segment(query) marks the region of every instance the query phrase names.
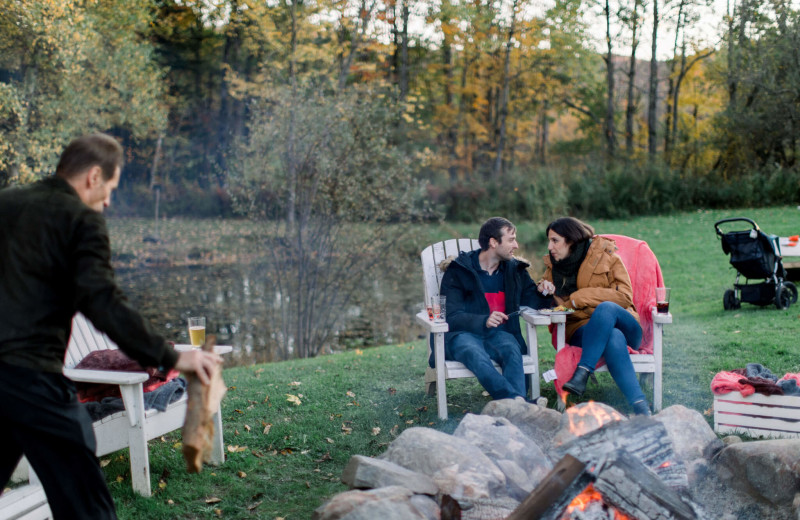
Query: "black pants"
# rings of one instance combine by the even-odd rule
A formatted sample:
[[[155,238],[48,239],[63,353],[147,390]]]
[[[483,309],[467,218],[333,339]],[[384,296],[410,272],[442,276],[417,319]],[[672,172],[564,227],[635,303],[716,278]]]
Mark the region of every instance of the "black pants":
[[[61,374],[42,372],[0,363],[0,484],[6,486],[16,465],[24,454],[41,481],[55,520],[116,519],[114,504],[105,482],[105,478],[95,454],[96,442],[89,415],[78,403],[74,384]]]

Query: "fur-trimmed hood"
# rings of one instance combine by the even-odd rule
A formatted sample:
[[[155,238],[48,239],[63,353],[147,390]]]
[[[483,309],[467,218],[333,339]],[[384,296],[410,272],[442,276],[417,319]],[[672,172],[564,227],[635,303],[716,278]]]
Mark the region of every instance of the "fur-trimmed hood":
[[[451,264],[453,262],[457,260],[461,256],[451,255],[446,258],[439,263],[439,267],[442,272],[445,272]],[[529,261],[523,257],[513,256],[511,261],[515,261],[523,267],[527,269],[531,265]]]

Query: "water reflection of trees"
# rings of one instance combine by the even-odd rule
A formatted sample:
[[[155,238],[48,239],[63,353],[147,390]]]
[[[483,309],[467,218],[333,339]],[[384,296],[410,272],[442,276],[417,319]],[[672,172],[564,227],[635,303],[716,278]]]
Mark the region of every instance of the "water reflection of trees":
[[[235,346],[229,364],[242,365],[285,360],[298,356],[293,337],[284,337],[276,322],[276,313],[285,312],[282,296],[272,274],[262,262],[258,264],[197,266],[144,266],[119,270],[118,275],[120,283],[133,303],[167,339],[179,343],[187,343],[186,318],[191,315],[206,315],[208,332],[217,334],[218,342]],[[415,262],[402,258],[394,263],[384,278],[363,280],[363,288],[346,307],[339,310],[344,318],[331,333],[321,353],[352,347],[363,347],[414,340],[419,332],[410,319],[415,301],[420,298]]]

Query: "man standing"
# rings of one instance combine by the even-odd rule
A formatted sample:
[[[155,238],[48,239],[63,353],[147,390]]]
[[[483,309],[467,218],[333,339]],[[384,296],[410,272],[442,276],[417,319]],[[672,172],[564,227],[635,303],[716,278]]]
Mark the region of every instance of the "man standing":
[[[445,336],[445,359],[459,361],[472,371],[493,399],[524,397],[526,393],[522,361],[522,349],[525,344],[517,317],[510,319],[508,314],[518,312],[522,304],[537,309],[549,307],[552,300],[541,295],[527,271],[528,263],[512,256],[518,246],[515,226],[505,218],[492,217],[483,224],[479,233],[480,250],[462,253],[446,266],[439,293],[446,297],[449,331]],[[501,376],[494,367],[492,361],[498,362],[503,371]]]
[[[222,361],[218,355],[199,351],[176,353],[129,304],[114,280],[108,236],[102,214],[119,182],[123,160],[123,148],[109,135],[93,134],[74,139],[62,153],[54,176],[24,187],[0,190],[0,422],[0,484],[4,486],[24,453],[43,484],[54,519],[116,519],[114,505],[95,454],[96,442],[88,413],[78,404],[74,383],[61,374],[73,316],[78,310],[117,343],[121,350],[142,365],[195,373],[207,385],[212,369]]]

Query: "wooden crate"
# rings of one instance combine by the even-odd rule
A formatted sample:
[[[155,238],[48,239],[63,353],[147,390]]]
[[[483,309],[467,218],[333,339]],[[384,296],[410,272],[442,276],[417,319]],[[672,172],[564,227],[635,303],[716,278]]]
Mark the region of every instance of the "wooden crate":
[[[744,398],[740,392],[732,392],[727,394],[714,396],[714,428],[717,433],[746,434],[752,437],[796,438],[800,438],[800,396],[765,396],[757,393]]]

